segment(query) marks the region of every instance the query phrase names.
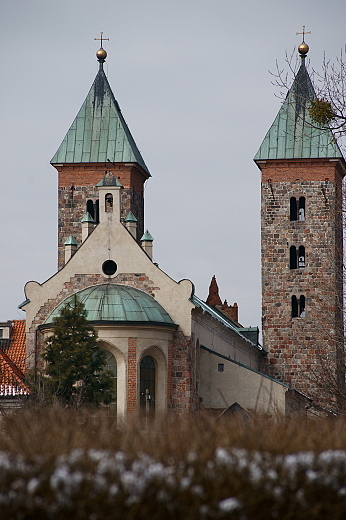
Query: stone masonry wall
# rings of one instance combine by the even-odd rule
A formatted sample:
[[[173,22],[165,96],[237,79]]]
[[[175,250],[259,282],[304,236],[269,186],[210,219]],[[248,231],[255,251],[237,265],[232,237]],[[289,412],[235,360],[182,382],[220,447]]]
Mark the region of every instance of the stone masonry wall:
[[[196,373],[195,375],[196,364],[195,347],[193,337],[189,338],[184,336],[181,332],[177,331],[175,334],[174,341],[170,342],[168,356],[168,360],[167,397],[168,409],[180,413],[193,412],[198,409],[198,397],[196,387]]]
[[[263,346],[268,352],[269,374],[307,395],[318,399],[322,405],[330,402],[329,390],[333,382],[342,387],[343,383],[342,251],[342,223],[341,214],[342,192],[342,172],[337,163],[326,160],[292,161],[268,161],[259,165],[262,171],[262,206],[261,211],[262,233],[262,292]],[[305,197],[305,221],[290,220],[290,197]],[[305,246],[305,267],[290,269],[290,246]],[[292,295],[299,297],[305,295],[305,317],[292,317]]]

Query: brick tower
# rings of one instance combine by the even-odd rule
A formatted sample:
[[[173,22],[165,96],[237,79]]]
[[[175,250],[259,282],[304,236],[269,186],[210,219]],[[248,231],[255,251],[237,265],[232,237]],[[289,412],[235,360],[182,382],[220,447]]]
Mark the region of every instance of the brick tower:
[[[261,194],[262,294],[263,344],[268,353],[268,370],[271,375],[325,405],[336,406],[344,385],[343,293],[342,270],[343,249],[342,212],[342,180],[345,173],[345,162],[330,129],[315,127],[308,112],[309,101],[315,98],[315,93],[305,65],[308,46],[304,41],[298,48],[301,58],[301,66],[283,104],[254,159],[262,174]]]
[[[137,221],[137,241],[141,238],[144,231],[144,182],[151,176],[122,115],[120,108],[113,94],[103,69],[107,54],[102,46],[96,54],[99,62],[99,70],[88,94],[80,110],[51,162],[58,172],[58,269],[64,265],[64,242],[71,234],[80,245],[82,238],[82,218],[87,212],[98,224],[98,190],[95,185],[104,178],[106,172],[110,172],[117,178],[124,188],[122,192],[121,217],[124,221],[130,210]]]

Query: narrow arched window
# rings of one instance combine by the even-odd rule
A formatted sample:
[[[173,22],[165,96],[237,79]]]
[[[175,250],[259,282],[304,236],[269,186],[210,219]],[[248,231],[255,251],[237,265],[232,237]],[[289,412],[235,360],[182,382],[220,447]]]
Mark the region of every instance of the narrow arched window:
[[[303,295],[301,295],[299,301],[299,317],[304,318],[306,314],[305,303],[305,296]]]
[[[297,298],[294,294],[291,299],[291,310],[292,318],[298,317],[298,303]]]
[[[291,197],[290,200],[290,220],[293,221],[297,220],[297,202],[296,197]]]
[[[147,403],[151,409],[155,406],[155,382],[156,370],[155,363],[154,359],[150,356],[144,356],[140,364],[140,403],[141,407],[146,407]]]
[[[105,211],[108,212],[112,212],[113,210],[113,195],[110,193],[109,193],[105,195]]]
[[[88,200],[87,203],[86,210],[90,215],[94,220],[95,215],[94,212],[94,204],[93,200]]]
[[[305,196],[300,196],[298,202],[296,197],[291,197],[290,200],[290,220],[293,221],[305,221]]]
[[[291,246],[290,249],[290,269],[296,269],[297,267],[297,251],[295,246]]]
[[[304,318],[306,315],[306,306],[305,297],[304,295],[300,295],[299,300],[294,294],[291,298],[291,312],[292,318],[298,318],[296,317]]]
[[[299,199],[298,216],[298,220],[301,221],[305,221],[305,197],[301,196]]]
[[[99,222],[99,202],[98,198],[95,202],[94,209],[95,207],[95,214],[94,219],[96,224],[100,223]]]
[[[116,359],[112,353],[107,350],[104,350],[105,354],[105,362],[104,369],[109,371],[111,372],[114,379],[116,382],[117,376],[117,363]]]
[[[108,408],[110,416],[116,416],[117,412],[117,363],[116,359],[112,353],[107,350],[103,349],[105,355],[105,359],[104,370],[109,371],[112,375],[114,383],[115,398],[113,402],[109,404]]]
[[[305,247],[303,246],[299,246],[298,253],[298,267],[300,268],[304,268],[305,266]]]

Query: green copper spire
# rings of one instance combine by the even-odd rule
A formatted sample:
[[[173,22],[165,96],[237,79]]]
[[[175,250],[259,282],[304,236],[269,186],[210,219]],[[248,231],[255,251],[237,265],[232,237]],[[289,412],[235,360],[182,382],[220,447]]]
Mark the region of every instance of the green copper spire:
[[[133,211],[129,211],[124,220],[126,222],[135,222],[139,221],[137,219],[132,212]]]
[[[77,246],[78,244],[75,238],[71,235],[65,240],[64,245],[67,246],[65,245],[70,245]]]
[[[88,94],[80,110],[56,153],[52,159],[50,164],[81,163],[105,163],[109,162],[116,163],[136,163],[140,166],[150,175],[148,170],[124,119],[119,106],[113,94],[103,69],[103,63],[108,53],[101,48],[96,54],[99,61],[99,70]]]
[[[151,242],[154,240],[152,236],[148,230],[146,230],[144,234],[142,236],[140,240],[142,241],[146,241]]]
[[[326,158],[341,158],[342,154],[337,144],[332,132],[329,128],[319,128],[312,120],[308,112],[309,102],[315,99],[316,95],[308,73],[305,66],[305,58],[309,48],[304,42],[297,48],[301,56],[302,63],[284,102],[263,141],[254,159],[256,161],[274,159]]]
[[[95,220],[91,216],[88,211],[83,216],[81,220],[79,221],[82,223],[88,223],[95,224]],[[66,245],[66,242],[65,243]]]

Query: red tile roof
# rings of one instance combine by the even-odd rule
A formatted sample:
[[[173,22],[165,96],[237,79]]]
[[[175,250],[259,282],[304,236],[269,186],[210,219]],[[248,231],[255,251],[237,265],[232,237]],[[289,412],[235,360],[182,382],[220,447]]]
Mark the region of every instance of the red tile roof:
[[[13,320],[11,323],[11,333],[9,341],[3,340],[0,344],[0,396],[28,395],[29,391],[28,387],[23,383],[24,377],[25,365],[26,349],[25,345],[26,341],[25,324],[25,320]]]

